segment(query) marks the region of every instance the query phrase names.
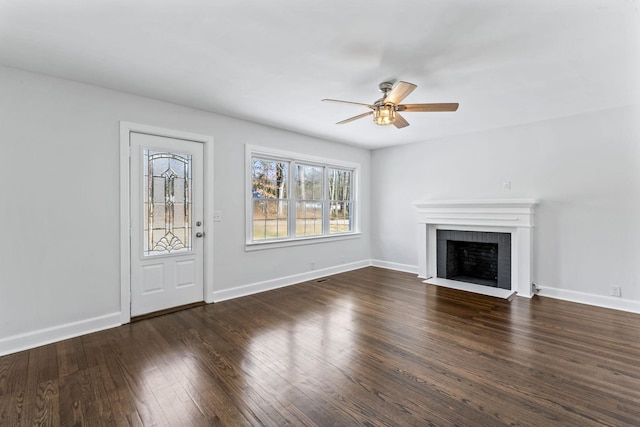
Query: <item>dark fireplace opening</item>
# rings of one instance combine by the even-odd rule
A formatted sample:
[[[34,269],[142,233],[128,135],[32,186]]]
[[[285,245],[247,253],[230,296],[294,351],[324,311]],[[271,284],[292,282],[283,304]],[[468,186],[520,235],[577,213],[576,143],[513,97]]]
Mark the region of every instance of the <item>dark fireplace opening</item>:
[[[479,284],[487,286],[496,287],[498,283],[498,244],[448,240],[447,243],[447,257],[446,278],[448,279]]]
[[[437,267],[437,277],[464,282],[505,289],[511,289],[511,233],[447,230],[437,230],[437,245],[436,249]]]

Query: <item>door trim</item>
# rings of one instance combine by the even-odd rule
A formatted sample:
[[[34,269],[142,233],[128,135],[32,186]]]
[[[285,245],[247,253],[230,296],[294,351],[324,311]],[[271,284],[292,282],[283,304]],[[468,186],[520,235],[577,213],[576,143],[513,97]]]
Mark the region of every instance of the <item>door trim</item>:
[[[130,134],[133,132],[171,138],[188,140],[203,143],[204,159],[204,198],[203,202],[204,214],[204,230],[206,237],[204,241],[203,268],[203,283],[204,293],[203,298],[206,303],[213,303],[213,283],[213,237],[213,191],[214,187],[213,176],[214,154],[213,137],[194,133],[129,122],[120,121],[120,282],[121,294],[120,317],[121,325],[131,322],[131,266],[130,259],[131,255],[130,184]]]

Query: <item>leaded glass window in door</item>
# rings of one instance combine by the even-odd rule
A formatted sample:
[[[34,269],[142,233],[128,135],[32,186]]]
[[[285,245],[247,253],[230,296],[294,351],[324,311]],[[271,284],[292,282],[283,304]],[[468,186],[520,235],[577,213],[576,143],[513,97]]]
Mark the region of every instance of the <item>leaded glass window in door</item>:
[[[191,155],[157,151],[145,149],[143,162],[144,176],[144,201],[144,241],[143,250],[145,256],[164,255],[191,250],[191,235],[192,229],[191,212],[192,208],[191,191],[192,184],[191,179],[192,159]]]

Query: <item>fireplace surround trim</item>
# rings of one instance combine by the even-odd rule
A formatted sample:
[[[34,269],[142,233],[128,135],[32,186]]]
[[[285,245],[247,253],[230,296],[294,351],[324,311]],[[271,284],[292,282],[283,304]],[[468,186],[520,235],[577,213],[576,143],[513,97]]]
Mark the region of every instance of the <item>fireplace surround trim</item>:
[[[419,272],[418,277],[428,279],[436,276],[437,271],[436,250],[436,229],[501,232],[511,234],[511,290],[517,292],[518,296],[532,297],[532,228],[534,224],[534,207],[539,202],[535,199],[488,199],[486,200],[432,200],[415,203],[418,213],[418,222],[420,227],[419,252]]]

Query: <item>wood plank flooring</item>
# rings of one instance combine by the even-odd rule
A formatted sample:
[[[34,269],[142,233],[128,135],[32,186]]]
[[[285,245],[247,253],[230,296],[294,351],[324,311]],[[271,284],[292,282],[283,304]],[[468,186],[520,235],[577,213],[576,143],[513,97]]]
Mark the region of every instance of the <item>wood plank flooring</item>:
[[[0,426],[44,425],[85,426],[115,425],[176,426],[353,426],[505,426],[640,426],[640,315],[598,308],[546,298],[515,298],[512,302],[424,284],[413,275],[371,267],[265,293],[177,312],[0,358]]]

